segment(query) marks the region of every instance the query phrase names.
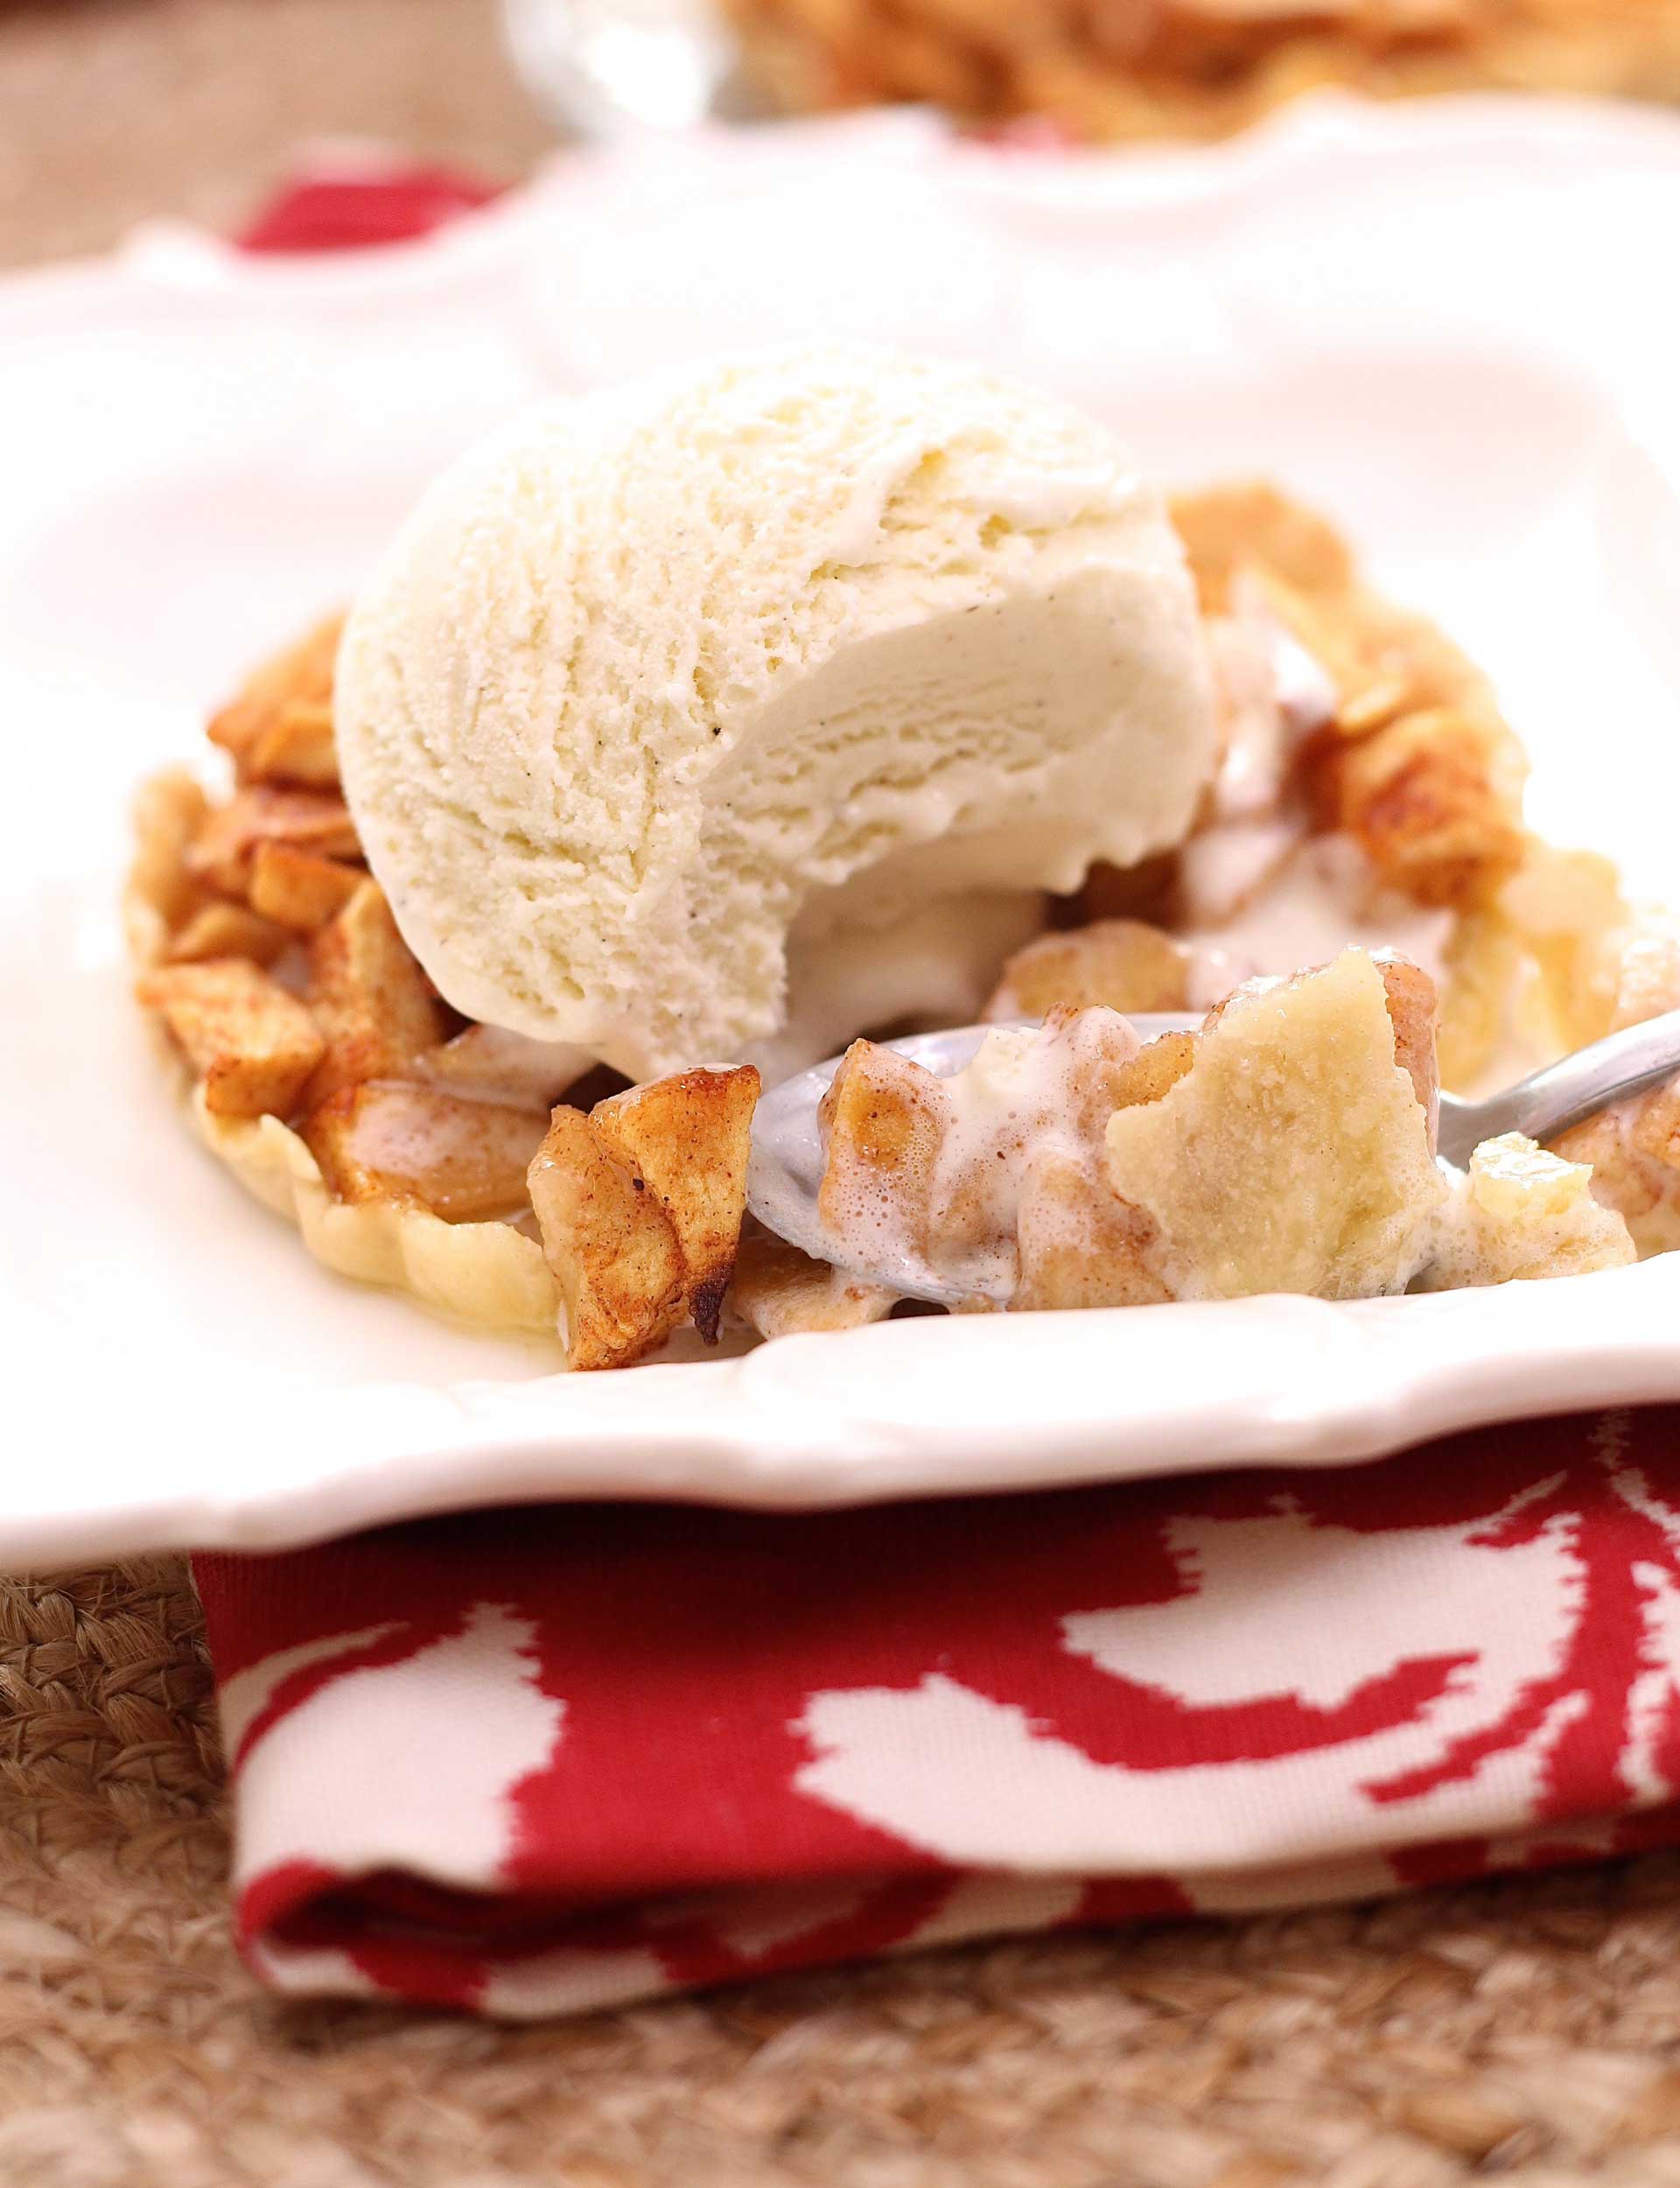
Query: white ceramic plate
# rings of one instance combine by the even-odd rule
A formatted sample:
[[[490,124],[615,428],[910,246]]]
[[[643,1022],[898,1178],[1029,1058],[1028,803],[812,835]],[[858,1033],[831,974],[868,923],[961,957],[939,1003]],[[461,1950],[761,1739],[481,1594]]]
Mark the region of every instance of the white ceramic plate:
[[[926,119],[905,115],[558,164],[522,197],[430,242],[348,260],[245,263],[205,236],[155,230],[114,260],[0,284],[0,694],[8,778],[0,813],[4,1020],[14,1059],[0,1086],[7,1191],[0,1259],[8,1441],[0,1558],[17,1565],[172,1545],[276,1545],[431,1509],[520,1497],[669,1495],[790,1505],[986,1490],[1260,1461],[1347,1462],[1457,1423],[1580,1404],[1680,1397],[1680,1257],[1609,1276],[1342,1308],[1292,1299],[1067,1316],[914,1322],[605,1378],[557,1378],[535,1350],[469,1335],[326,1274],[187,1139],[127,1002],[115,905],[131,784],[158,762],[195,750],[201,715],[251,659],[343,594],[429,471],[513,402],[697,346],[816,331],[882,334],[982,355],[1060,387],[1113,418],[1170,477],[1270,472],[1348,523],[1392,591],[1437,613],[1495,673],[1536,761],[1531,812],[1549,834],[1616,850],[1642,888],[1665,892],[1680,784],[1680,354],[1670,261],[1680,220],[1680,124],[1612,108],[1458,100],[1381,110],[1327,101],[1221,151],[1050,160],[951,149]]]

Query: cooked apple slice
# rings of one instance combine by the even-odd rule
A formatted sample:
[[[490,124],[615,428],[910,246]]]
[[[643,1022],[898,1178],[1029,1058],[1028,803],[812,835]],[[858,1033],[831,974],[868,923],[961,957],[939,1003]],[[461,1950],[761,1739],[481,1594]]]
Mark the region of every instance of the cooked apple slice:
[[[627,1366],[660,1345],[676,1325],[682,1313],[687,1271],[675,1227],[652,1189],[613,1152],[593,1121],[581,1111],[557,1107],[528,1174],[528,1189],[548,1264],[561,1288],[570,1366],[579,1371]]]
[[[1144,1049],[1129,1020],[1109,1007],[1055,1004],[1038,1033],[998,1032],[947,1086],[955,1122],[942,1151],[930,1226],[928,1259],[946,1274],[990,1301],[1035,1308],[1124,1304],[1165,1296],[1160,1280],[1144,1271],[1141,1257],[1153,1228],[1113,1194],[1101,1170],[1104,1132],[1116,1106],[1158,1098],[1188,1061],[1168,1062],[1195,1047],[1191,1036],[1176,1036]]]
[[[726,1303],[732,1314],[764,1338],[808,1332],[827,1332],[865,1326],[885,1319],[901,1296],[888,1287],[850,1274],[810,1257],[748,1218],[744,1226]]]
[[[326,1052],[311,1089],[312,1105],[318,1105],[341,1088],[374,1079],[402,1076],[415,1057],[442,1041],[445,1016],[426,977],[402,939],[382,893],[372,880],[363,880],[340,914],[312,937],[310,946],[311,978],[306,997],[326,1041]]]
[[[843,1239],[866,1261],[888,1261],[895,1253],[926,1254],[936,1165],[951,1119],[950,1097],[940,1078],[889,1048],[859,1039],[847,1050],[819,1109],[827,1160],[818,1195],[819,1214],[837,1239]]]
[[[1172,521],[1183,541],[1207,613],[1223,612],[1236,576],[1256,564],[1274,572],[1306,594],[1340,593],[1351,583],[1354,569],[1348,548],[1331,526],[1313,512],[1287,499],[1269,484],[1256,480],[1174,497],[1170,505]]]
[[[1054,1005],[1103,1006],[1122,1013],[1182,1010],[1189,1001],[1189,950],[1158,927],[1134,919],[1106,919],[1072,931],[1048,934],[1025,946],[1005,963],[1000,980],[983,1013],[989,1023],[1042,1017]]]
[[[1168,1034],[1144,1045],[1125,1016],[1107,1006],[1058,1004],[1047,1010],[1038,1040],[1046,1094],[1049,1097],[1046,1121],[1068,1126],[1082,1147],[1100,1145],[1109,1115],[1117,1107],[1157,1099],[1190,1068],[1195,1048],[1194,1034]]]
[[[1051,1139],[1031,1154],[1020,1187],[1017,1223],[1020,1280],[1010,1305],[1018,1310],[1084,1308],[1159,1303],[1172,1296],[1152,1255],[1157,1229],[1143,1211],[1115,1193],[1101,1175],[1099,1165]]]
[[[485,1222],[519,1211],[527,1203],[527,1174],[549,1126],[549,1113],[458,1098],[424,1087],[382,1080],[341,1090],[311,1115],[302,1131],[336,1197],[352,1203],[378,1198],[416,1201],[449,1221]]]
[[[295,703],[284,710],[276,720],[252,742],[246,771],[256,780],[334,789],[340,781],[331,706]]]
[[[745,1211],[751,1123],[760,1090],[760,1073],[752,1066],[724,1070],[693,1069],[630,1089],[597,1104],[592,1118],[608,1146],[654,1193],[674,1228],[686,1267],[686,1295],[695,1325],[708,1343],[716,1343],[722,1303],[736,1257]]]
[[[359,869],[286,841],[260,840],[254,847],[248,877],[248,902],[253,911],[297,934],[312,934],[340,912],[366,877]]]
[[[208,726],[208,737],[233,754],[242,780],[282,782],[318,788],[335,788],[339,778],[333,740],[332,703],[334,666],[343,618],[333,616],[256,670],[236,698],[214,716]]]
[[[346,804],[335,793],[255,784],[238,790],[227,804],[211,810],[186,853],[187,872],[230,897],[246,898],[257,846],[265,842],[284,843],[326,859],[346,859],[360,856],[360,840]]]
[[[1196,1058],[1198,1035],[1176,1032],[1160,1036],[1145,1045],[1107,1080],[1107,1090],[1113,1110],[1160,1100],[1193,1068]]]
[[[1635,1244],[1622,1213],[1594,1198],[1590,1168],[1547,1152],[1515,1132],[1484,1142],[1476,1148],[1459,1184],[1434,1258],[1422,1281],[1424,1289],[1447,1289],[1572,1274],[1628,1265],[1636,1259]]]
[[[285,929],[244,906],[220,899],[205,904],[191,915],[170,943],[166,955],[169,963],[199,963],[214,959],[239,957],[260,965],[270,965],[292,940]]]
[[[179,930],[203,903],[206,891],[189,869],[191,848],[207,817],[210,804],[202,788],[186,770],[176,768],[144,782],[134,803],[136,854],[129,876],[129,908],[132,945],[144,963],[164,954],[170,936]]]
[[[294,1112],[305,1083],[321,1060],[325,1044],[309,1009],[257,967],[239,958],[162,968],[143,976],[136,990],[142,1003],[158,1009],[201,1080],[206,1107],[217,1115],[247,1119],[268,1112],[285,1119]]]

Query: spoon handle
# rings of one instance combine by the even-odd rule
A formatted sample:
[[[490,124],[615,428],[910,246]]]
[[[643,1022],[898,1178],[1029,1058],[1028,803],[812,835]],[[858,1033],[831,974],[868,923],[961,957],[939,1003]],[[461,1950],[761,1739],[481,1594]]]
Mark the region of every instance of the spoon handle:
[[[1480,1140],[1515,1131],[1543,1142],[1619,1100],[1637,1094],[1680,1074],[1680,1009],[1621,1030],[1570,1055],[1489,1098],[1478,1102],[1442,1101],[1441,1154],[1461,1166]]]

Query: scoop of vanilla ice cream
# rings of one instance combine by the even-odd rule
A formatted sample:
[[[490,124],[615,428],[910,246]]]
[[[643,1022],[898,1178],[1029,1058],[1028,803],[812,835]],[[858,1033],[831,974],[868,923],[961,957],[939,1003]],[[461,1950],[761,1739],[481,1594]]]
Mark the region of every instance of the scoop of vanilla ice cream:
[[[426,495],[354,606],[342,642],[336,705],[343,778],[368,858],[409,943],[446,999],[470,1016],[541,1040],[579,1044],[635,1077],[741,1054],[785,1025],[788,932],[797,921],[811,963],[836,933],[874,932],[889,954],[894,927],[947,897],[1074,887],[1094,858],[1125,864],[1182,838],[1216,756],[1216,730],[1190,578],[1160,500],[1110,433],[1061,403],[967,367],[850,345],[763,353],[536,409],[472,452]]]

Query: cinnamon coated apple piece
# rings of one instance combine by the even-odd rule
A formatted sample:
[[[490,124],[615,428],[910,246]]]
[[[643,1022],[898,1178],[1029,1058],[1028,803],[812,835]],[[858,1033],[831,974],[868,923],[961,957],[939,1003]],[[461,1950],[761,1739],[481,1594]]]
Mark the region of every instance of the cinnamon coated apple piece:
[[[1183,540],[1206,613],[1224,612],[1234,579],[1256,564],[1276,573],[1305,594],[1340,593],[1352,583],[1354,567],[1348,546],[1327,522],[1263,480],[1251,480],[1172,498],[1170,508],[1172,522]]]
[[[228,803],[209,811],[186,853],[186,872],[229,897],[247,898],[257,848],[264,843],[281,843],[328,859],[354,859],[360,856],[360,841],[347,807],[335,792],[304,789],[286,789],[259,782],[240,789]]]
[[[443,1041],[446,1017],[424,971],[402,939],[382,890],[371,879],[363,879],[340,912],[311,938],[307,999],[326,1041],[327,1049],[310,1090],[312,1105],[318,1105],[340,1089],[372,1079],[402,1077],[415,1058]]]
[[[732,1313],[756,1334],[766,1339],[784,1335],[834,1331],[866,1326],[885,1319],[900,1300],[897,1292],[816,1259],[748,1218],[742,1233],[726,1302]]]
[[[251,910],[295,934],[312,934],[341,911],[366,876],[355,867],[289,842],[267,839],[255,845],[248,873],[248,899]]]
[[[998,986],[985,1006],[984,1018],[992,1023],[1042,1017],[1054,1005],[1103,1006],[1124,1013],[1183,1010],[1188,1002],[1190,952],[1170,935],[1142,920],[1104,919],[1073,931],[1047,934],[1028,943],[1006,961]]]
[[[1020,1280],[1010,1304],[1018,1311],[1087,1308],[1161,1303],[1172,1295],[1153,1259],[1156,1227],[1139,1208],[1110,1189],[1088,1157],[1052,1142],[1033,1154],[1023,1179],[1016,1219]]]
[[[302,1131],[335,1198],[352,1203],[378,1199],[417,1203],[449,1222],[483,1222],[519,1212],[528,1203],[527,1174],[549,1127],[547,1112],[458,1098],[424,1087],[388,1080],[343,1088],[312,1113]]]
[[[590,1112],[558,1106],[529,1172],[529,1189],[545,1255],[563,1290],[571,1366],[594,1368],[626,1365],[658,1346],[688,1312],[706,1343],[717,1342],[723,1296],[735,1263],[745,1212],[750,1125],[760,1087],[757,1070],[744,1066],[732,1070],[683,1072],[610,1096]]]
[[[717,1343],[723,1300],[734,1266],[745,1213],[751,1125],[761,1087],[758,1069],[746,1066],[727,1070],[693,1069],[630,1089],[596,1105],[592,1119],[607,1145],[652,1190],[675,1231],[686,1268],[686,1296],[694,1323],[706,1343]]]
[[[334,665],[343,618],[335,615],[320,623],[301,641],[265,663],[251,677],[236,698],[213,717],[206,734],[233,755],[242,780],[282,782],[322,789],[337,788],[339,776],[334,744],[332,705]]]
[[[262,966],[272,964],[291,940],[285,929],[242,905],[222,900],[211,900],[190,915],[171,942],[166,951],[166,961],[181,964],[235,957]]]
[[[286,1118],[294,1112],[304,1088],[321,1061],[326,1044],[309,1009],[259,968],[245,960],[233,958],[158,969],[142,977],[136,989],[140,1002],[158,1010],[202,1083],[205,1107],[220,1117],[250,1118],[267,1113]]]
[[[1191,1070],[1196,1060],[1198,1035],[1176,1032],[1163,1035],[1144,1046],[1108,1083],[1110,1111],[1159,1100]]]
[[[951,1118],[950,1097],[942,1081],[892,1049],[859,1039],[848,1049],[820,1106],[819,1118],[827,1159],[818,1196],[819,1215],[833,1233],[885,1263],[895,1254],[924,1255],[927,1251],[936,1167]]]
[[[592,1119],[578,1110],[558,1106],[528,1173],[528,1188],[546,1259],[561,1289],[569,1364],[577,1371],[630,1365],[664,1342],[681,1319],[687,1272],[675,1225],[643,1179],[611,1148]]]

